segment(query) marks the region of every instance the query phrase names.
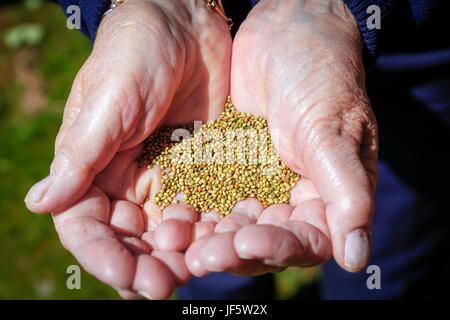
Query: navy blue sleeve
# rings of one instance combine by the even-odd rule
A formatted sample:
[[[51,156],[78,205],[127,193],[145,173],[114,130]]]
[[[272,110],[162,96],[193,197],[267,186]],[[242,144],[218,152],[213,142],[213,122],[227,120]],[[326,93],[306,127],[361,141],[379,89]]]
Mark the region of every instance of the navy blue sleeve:
[[[422,51],[440,49],[450,46],[450,37],[447,36],[449,29],[447,22],[450,8],[448,0],[344,0],[348,8],[352,12],[356,19],[369,54],[374,57],[384,53],[401,52]],[[380,8],[381,14],[381,18],[380,29],[369,28],[367,22],[373,12],[368,13],[367,8],[372,5],[376,5]]]
[[[365,43],[366,47],[371,55],[377,55],[379,48],[379,43],[380,37],[381,27],[385,25],[385,22],[389,20],[391,13],[393,4],[393,0],[343,0],[356,19],[363,38]],[[380,29],[372,28],[368,28],[367,22],[370,16],[373,12],[368,13],[367,10],[371,5],[377,5],[380,9]]]
[[[72,5],[76,5],[80,7],[81,23],[81,30],[84,34],[90,38],[92,42],[94,41],[97,29],[100,23],[103,14],[109,8],[110,4],[110,0],[52,0],[59,3],[67,15],[67,8]]]

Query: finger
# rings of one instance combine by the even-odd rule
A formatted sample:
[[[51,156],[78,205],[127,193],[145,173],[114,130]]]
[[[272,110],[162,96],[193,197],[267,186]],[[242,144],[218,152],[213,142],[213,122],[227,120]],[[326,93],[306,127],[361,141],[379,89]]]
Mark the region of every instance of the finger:
[[[297,252],[298,257],[282,258],[286,260],[294,260],[301,261],[301,266],[306,266],[318,264],[328,260],[331,254],[331,246],[329,242],[330,237],[326,222],[325,209],[323,202],[316,197],[315,199],[307,200],[297,204],[295,208],[285,204],[272,205],[263,212],[258,220],[258,224],[268,224],[278,226],[291,232],[297,239],[303,248],[303,252]],[[280,262],[274,262],[272,257],[267,256],[268,261],[265,263],[277,265]],[[316,233],[320,236],[315,238]]]
[[[265,264],[279,266],[285,266],[296,265],[299,261],[295,259],[301,254],[303,248],[301,246],[299,242],[292,233],[279,227],[271,225],[250,225],[243,228],[236,234],[234,241],[234,246],[238,256],[244,259],[251,259],[263,261]]]
[[[202,277],[208,274],[209,272],[204,266],[201,260],[200,256],[200,252],[202,249],[205,242],[215,234],[211,233],[198,239],[191,244],[187,250],[185,254],[185,259],[186,265],[188,269],[191,274],[198,277]]]
[[[234,240],[234,246],[239,257],[246,259],[254,259],[263,261],[266,265],[283,267],[290,266],[308,266],[326,261],[331,253],[329,241],[318,229],[306,223],[294,221],[285,221],[280,223],[280,226],[268,225],[253,225],[247,226],[238,231]]]
[[[155,231],[155,241],[156,245],[159,250],[172,251],[180,251],[185,249],[189,246],[191,238],[191,224],[185,221],[173,219],[169,219],[161,222],[157,227]]]
[[[98,174],[94,180],[94,184],[99,186],[111,199],[123,199],[140,206],[143,220],[143,231],[153,231],[162,220],[162,212],[159,206],[155,204],[152,196],[161,190],[161,170],[158,165],[154,165],[149,169],[145,166],[141,166],[136,159],[141,152],[141,145],[123,152],[119,152],[103,171]],[[121,184],[116,182],[121,180]]]
[[[189,280],[191,276],[186,266],[185,261],[184,254],[174,251],[164,251],[156,250],[152,252],[152,256],[158,259],[166,265],[168,269],[172,272],[176,286],[182,286],[186,284]]]
[[[206,235],[214,232],[216,226],[216,222],[212,222],[200,221],[201,222],[196,222],[192,225],[191,236],[191,243],[192,243],[196,240]]]
[[[134,257],[116,237],[112,229],[103,222],[105,217],[109,218],[109,202],[106,196],[100,192],[97,188],[92,187],[85,197],[72,207],[62,212],[56,213],[54,216],[55,227],[63,245],[67,249],[71,252],[87,272],[91,273],[101,281],[111,286],[118,288],[129,288],[133,280],[136,264]]]
[[[170,205],[164,209],[163,214],[163,220],[173,219],[185,221],[189,223],[193,223],[197,221],[198,221],[199,217],[200,214],[194,210],[192,206],[184,204],[172,204]]]
[[[161,190],[161,170],[158,165],[154,165],[149,169],[145,166],[141,166],[136,159],[141,152],[141,145],[123,152],[119,152],[103,171],[98,174],[94,180],[94,184],[100,187],[111,199],[124,200],[140,206],[144,223],[144,231],[153,231],[162,220],[162,212],[159,206],[155,204],[152,196]]]
[[[301,221],[309,224],[315,227],[321,231],[329,239],[331,239],[330,232],[328,228],[326,214],[326,206],[320,198],[314,198],[316,199],[311,199],[298,204],[293,210],[289,218],[289,220]]]
[[[142,296],[148,299],[165,299],[170,296],[174,289],[174,281],[172,273],[166,265],[157,258],[147,255],[139,255],[137,259],[136,273],[132,285],[132,289],[137,292]]]
[[[244,226],[247,225],[252,224],[256,222],[254,219],[250,218],[246,215],[238,213],[230,213],[218,223],[217,224],[215,228],[215,232],[217,233],[232,232],[236,232]]]
[[[207,270],[215,272],[221,272],[228,271],[232,269],[237,269],[243,266],[245,262],[239,258],[234,249],[233,243],[234,233],[230,232],[227,233],[215,234],[205,241],[199,253],[199,255],[203,265]]]
[[[149,245],[144,241],[135,237],[129,236],[118,235],[117,237],[122,244],[134,255],[147,254],[149,254],[152,250],[151,246]]]
[[[370,250],[372,219],[374,208],[374,174],[376,174],[376,150],[372,150],[371,168],[365,167],[361,161],[362,154],[369,147],[364,141],[364,132],[357,134],[341,133],[342,127],[327,123],[315,125],[309,136],[308,142],[302,151],[306,170],[326,205],[326,215],[329,228],[331,233],[333,246],[333,255],[338,264],[347,271],[354,272],[361,270],[368,262],[370,254]],[[376,147],[371,140],[372,146],[368,149]]]
[[[81,110],[83,100],[83,82],[82,78],[84,73],[80,70],[75,78],[68,98],[65,106],[63,116],[63,120],[55,141],[55,150],[59,148],[68,130],[70,129],[77,118]]]
[[[302,251],[294,254],[291,260],[298,261],[295,266],[306,267],[313,266],[327,262],[331,257],[332,254],[331,243],[327,235],[324,234],[321,230],[310,224],[302,221],[289,220],[291,221],[286,221],[279,224],[280,227],[291,232],[296,237],[302,248]],[[277,265],[277,261],[273,260],[275,265]]]
[[[154,236],[154,231],[150,231],[148,232],[144,232],[142,235],[141,239],[148,245],[149,245],[152,250],[157,248]]]
[[[202,221],[209,222],[213,222],[217,223],[221,221],[220,214],[213,210],[211,210],[211,211],[203,213],[200,214],[200,220]]]
[[[234,248],[233,241],[235,233],[231,232],[216,234],[213,235],[204,242],[199,254],[200,261],[206,269],[213,272],[229,272],[243,276],[260,274],[268,272],[268,268],[263,265],[258,261],[250,261],[242,259],[238,256]]]
[[[293,209],[290,205],[284,204],[274,204],[265,209],[260,216],[257,222],[257,224],[271,224],[276,225],[284,221],[288,220],[293,210]]]
[[[105,224],[109,224],[110,218],[110,201],[106,195],[99,188],[95,186],[91,186],[91,187],[81,200],[80,200],[71,208],[61,212],[56,212],[53,214],[53,218],[55,225],[61,224],[64,220],[68,219],[77,218],[87,218],[98,221]]]
[[[111,204],[111,216],[110,223],[111,227],[116,233],[127,236],[134,236],[140,238],[144,230],[144,222],[140,208],[133,204],[128,201],[122,200],[117,201],[113,201]]]
[[[145,202],[143,207],[142,210],[144,217],[145,230],[148,231],[155,231],[156,227],[162,222],[163,217],[163,213],[160,207],[155,203],[153,199],[148,200],[150,201]]]
[[[263,212],[264,208],[263,204],[258,199],[252,198],[247,198],[247,199],[237,202],[233,208],[231,212],[234,213],[238,213],[243,214],[247,216],[252,219],[258,219],[259,215]]]
[[[144,297],[130,290],[124,289],[116,289],[119,295],[125,300],[140,300],[144,299]]]
[[[61,144],[55,152],[55,156],[51,166],[51,174],[31,189],[26,198],[26,203],[29,209],[38,213],[52,212],[63,209],[78,200],[88,189],[95,175],[101,171],[111,160],[118,150],[123,138],[130,128],[138,114],[133,114],[133,110],[138,110],[138,105],[130,109],[125,117],[121,106],[114,97],[118,94],[112,91],[116,86],[110,88],[104,87],[111,85],[106,80],[101,87],[95,88],[83,103],[83,107],[77,118],[65,135]],[[139,97],[139,92],[131,92],[127,95]],[[138,103],[135,98],[126,103]]]

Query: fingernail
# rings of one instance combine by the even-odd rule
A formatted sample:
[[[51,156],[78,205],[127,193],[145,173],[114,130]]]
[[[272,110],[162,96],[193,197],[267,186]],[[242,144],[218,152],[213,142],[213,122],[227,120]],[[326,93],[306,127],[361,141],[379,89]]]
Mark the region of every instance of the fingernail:
[[[42,197],[47,191],[51,183],[52,177],[53,176],[47,176],[47,177],[34,185],[29,191],[26,196],[24,201],[27,203],[36,203],[40,201]]]
[[[147,293],[143,291],[138,291],[138,294],[145,298],[149,300],[152,300],[151,296]]]
[[[345,255],[344,262],[346,267],[353,269],[358,270],[362,268],[366,263],[369,253],[369,240],[368,235],[366,231],[362,229],[357,229],[347,234],[345,248]]]

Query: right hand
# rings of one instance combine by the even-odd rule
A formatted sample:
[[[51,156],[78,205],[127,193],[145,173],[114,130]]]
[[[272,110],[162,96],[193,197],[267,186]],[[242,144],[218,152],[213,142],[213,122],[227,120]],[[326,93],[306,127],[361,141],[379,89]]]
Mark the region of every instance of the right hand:
[[[290,204],[276,204],[265,209],[256,199],[245,200],[234,208],[231,214],[221,221],[215,229],[215,234],[194,243],[186,253],[186,262],[193,275],[201,276],[207,273],[228,271],[248,275],[272,272],[274,268],[293,266],[303,267],[325,263],[332,257],[345,270],[357,273],[369,263],[374,197],[377,178],[377,159],[378,145],[376,121],[366,93],[362,57],[362,41],[357,22],[343,1],[329,0],[300,1],[296,0],[261,0],[252,10],[238,31],[233,43],[231,75],[231,95],[237,110],[266,118],[271,135],[280,157],[289,168],[302,176],[291,194]]]
[[[87,270],[108,284],[132,295],[132,291],[143,290],[152,287],[152,281],[158,281],[158,269],[165,267],[142,254],[137,258],[119,240],[118,231],[111,228],[111,220],[118,201],[122,201],[122,208],[135,208],[143,199],[125,192],[114,192],[106,186],[113,184],[122,191],[131,190],[144,197],[143,190],[139,190],[139,176],[135,159],[129,160],[130,154],[136,155],[140,145],[156,127],[163,124],[173,126],[188,123],[194,120],[206,121],[216,117],[221,113],[229,88],[229,74],[231,50],[231,38],[226,23],[201,1],[187,0],[128,0],[105,17],[99,27],[93,51],[77,75],[65,108],[62,125],[55,142],[55,156],[48,176],[30,190],[25,200],[28,208],[35,213],[55,212],[55,223],[60,236],[66,246]],[[163,277],[168,282],[155,287],[150,294],[153,298],[166,298],[173,288],[174,281]],[[136,170],[135,175],[127,182],[121,180],[124,170]],[[136,283],[139,270],[147,270],[140,283]],[[134,209],[129,209],[131,213],[123,212],[124,219],[131,219]],[[65,220],[66,227],[62,228],[58,220]],[[104,178],[98,179],[93,183],[97,175]]]

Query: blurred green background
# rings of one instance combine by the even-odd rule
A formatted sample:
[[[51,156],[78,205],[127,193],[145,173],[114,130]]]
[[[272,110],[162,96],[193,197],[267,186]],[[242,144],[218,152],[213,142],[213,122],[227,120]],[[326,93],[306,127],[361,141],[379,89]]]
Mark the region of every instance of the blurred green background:
[[[36,182],[47,175],[52,158],[55,138],[62,118],[63,109],[75,75],[91,51],[91,42],[77,30],[69,30],[66,26],[66,18],[61,8],[53,3],[36,0],[8,1],[0,3],[0,219],[0,299],[121,299],[116,292],[85,272],[81,275],[81,290],[69,290],[66,285],[67,275],[66,270],[69,265],[77,264],[76,260],[60,244],[49,215],[34,215],[26,209],[23,200],[29,188]],[[321,276],[317,268],[297,269],[290,268],[276,276],[277,295],[280,299],[301,298],[316,298],[317,279]]]

